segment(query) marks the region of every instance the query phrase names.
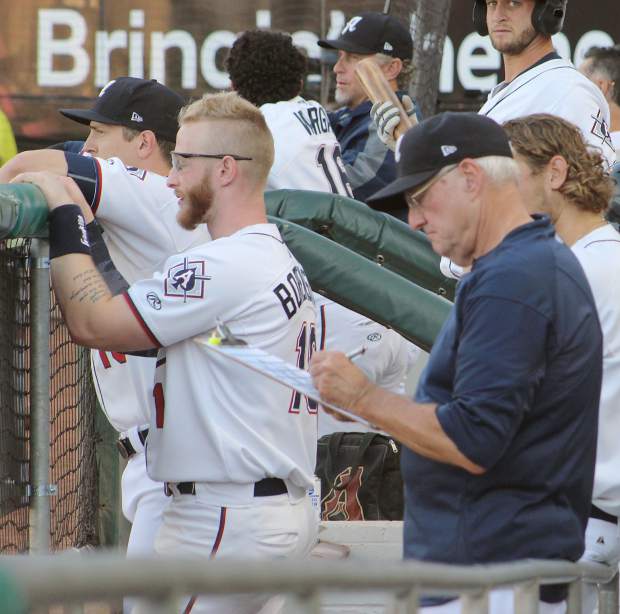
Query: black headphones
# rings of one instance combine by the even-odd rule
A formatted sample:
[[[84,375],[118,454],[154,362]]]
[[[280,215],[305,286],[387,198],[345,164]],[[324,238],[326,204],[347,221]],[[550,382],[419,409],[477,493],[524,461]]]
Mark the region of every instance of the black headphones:
[[[532,24],[535,30],[541,34],[550,36],[561,31],[564,22],[568,0],[537,0],[536,5],[532,13]],[[480,35],[485,36],[489,34],[486,21],[487,13],[486,0],[475,0],[473,11],[473,20],[475,29]]]

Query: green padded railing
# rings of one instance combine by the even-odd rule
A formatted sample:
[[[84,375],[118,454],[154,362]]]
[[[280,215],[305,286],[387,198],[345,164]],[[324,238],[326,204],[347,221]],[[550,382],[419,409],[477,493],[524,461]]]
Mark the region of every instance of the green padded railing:
[[[363,203],[342,196],[319,192],[296,190],[276,190],[265,193],[268,214],[293,222],[321,234],[430,291],[453,300],[454,296],[455,282],[441,274],[439,266],[440,257],[432,251],[429,240],[424,233],[412,230],[407,224],[387,214],[375,211]]]
[[[269,216],[271,222],[277,224],[284,240],[291,251],[303,266],[313,290],[376,321],[392,328],[423,349],[429,350],[452,306],[451,302],[334,242],[292,222]]]

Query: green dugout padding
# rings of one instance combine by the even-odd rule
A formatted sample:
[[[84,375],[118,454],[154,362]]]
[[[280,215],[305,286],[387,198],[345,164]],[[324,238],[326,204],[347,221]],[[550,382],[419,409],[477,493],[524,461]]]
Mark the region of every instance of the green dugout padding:
[[[293,222],[321,234],[430,291],[450,299],[454,298],[455,281],[442,276],[439,267],[439,256],[432,251],[429,240],[422,232],[414,231],[405,223],[387,214],[375,211],[363,203],[346,197],[327,193],[297,190],[276,190],[265,193],[268,214]]]
[[[452,306],[451,302],[381,266],[330,240],[292,222],[269,216],[269,220],[278,225],[283,238],[291,251],[303,266],[311,286],[317,292],[376,321],[392,328],[423,349],[429,350]]]

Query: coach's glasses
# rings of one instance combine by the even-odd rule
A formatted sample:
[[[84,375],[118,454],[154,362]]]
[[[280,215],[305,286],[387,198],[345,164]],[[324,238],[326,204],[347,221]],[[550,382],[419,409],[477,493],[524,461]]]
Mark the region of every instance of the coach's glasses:
[[[195,158],[201,158],[222,159],[226,157],[230,157],[238,161],[250,161],[254,158],[241,156],[233,154],[213,154],[191,153],[187,153],[172,151],[170,153],[172,169],[178,172],[182,171],[184,167],[184,160]]]
[[[405,199],[410,210],[411,209],[419,209],[421,206],[421,197],[436,183],[458,167],[458,164],[453,164],[447,166],[442,169],[433,177],[416,190],[412,192],[405,192]]]

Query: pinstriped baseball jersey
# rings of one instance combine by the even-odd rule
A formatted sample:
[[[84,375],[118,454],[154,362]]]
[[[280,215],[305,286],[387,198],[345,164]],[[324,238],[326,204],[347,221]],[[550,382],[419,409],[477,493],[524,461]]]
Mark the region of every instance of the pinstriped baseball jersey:
[[[288,101],[265,104],[260,107],[274,139],[275,159],[268,178],[267,189],[272,190],[302,186],[306,190],[313,190],[332,193],[352,197],[352,191],[341,156],[339,144],[332,130],[325,110],[318,102],[305,100],[299,96]]]
[[[501,124],[509,120],[537,113],[546,113],[558,116],[579,127],[586,141],[591,145],[599,149],[610,167],[615,160],[615,152],[609,131],[610,113],[608,104],[599,88],[576,69],[571,62],[560,58],[554,58],[533,66],[520,74],[508,84],[502,83],[494,88],[479,113],[489,117]]]
[[[317,406],[309,403],[295,392],[209,350],[194,339],[215,327],[219,319],[246,342],[301,368],[307,368],[310,354],[316,346],[314,305],[310,288],[302,268],[284,244],[276,227],[270,224],[257,224],[168,259],[162,273],[132,285],[127,294],[128,301],[154,341],[163,347],[158,358],[150,429],[147,447],[147,468],[152,479],[175,482],[184,481],[238,483],[256,482],[268,476],[282,478],[305,490],[311,485],[316,455]]]

